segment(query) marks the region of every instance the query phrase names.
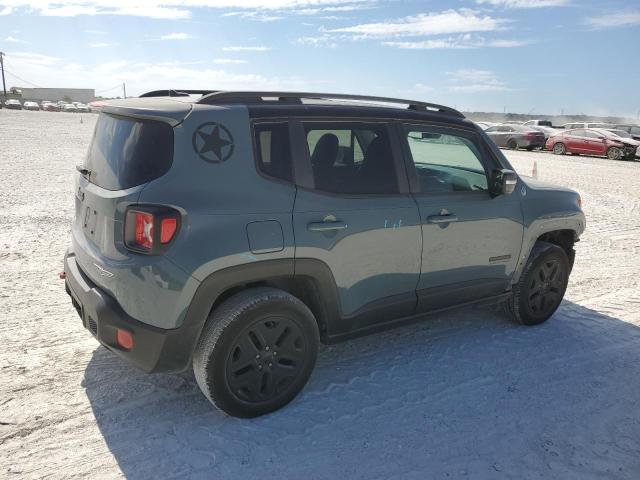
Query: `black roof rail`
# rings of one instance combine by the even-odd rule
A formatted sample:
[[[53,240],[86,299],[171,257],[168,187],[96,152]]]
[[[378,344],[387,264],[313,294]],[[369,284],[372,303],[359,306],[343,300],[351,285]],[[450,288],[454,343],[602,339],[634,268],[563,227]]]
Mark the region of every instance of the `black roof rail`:
[[[282,103],[302,103],[302,99],[319,100],[344,100],[399,104],[406,104],[408,109],[420,111],[434,110],[461,118],[465,118],[463,114],[457,110],[442,105],[425,102],[403,99],[361,95],[322,93],[300,92],[260,91],[215,91],[200,98],[196,103],[205,104],[252,103],[266,102],[265,98],[273,98]]]
[[[208,95],[217,92],[214,90],[185,90],[166,89],[162,90],[157,90],[144,93],[139,96],[139,98],[152,97],[183,97],[188,96],[194,94],[204,95]]]

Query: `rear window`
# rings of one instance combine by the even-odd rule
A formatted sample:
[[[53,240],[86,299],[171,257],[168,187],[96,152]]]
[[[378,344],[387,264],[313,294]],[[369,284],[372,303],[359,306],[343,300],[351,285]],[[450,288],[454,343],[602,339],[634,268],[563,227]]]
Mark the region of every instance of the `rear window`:
[[[158,121],[137,119],[101,113],[98,119],[84,167],[90,170],[89,180],[100,187],[110,190],[120,190],[143,184],[161,176],[169,170],[173,156],[173,129],[168,123]]]

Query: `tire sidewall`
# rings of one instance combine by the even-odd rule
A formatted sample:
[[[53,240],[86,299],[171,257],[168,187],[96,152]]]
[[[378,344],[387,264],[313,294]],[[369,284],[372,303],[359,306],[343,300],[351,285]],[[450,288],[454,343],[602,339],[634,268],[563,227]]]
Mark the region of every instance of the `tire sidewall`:
[[[528,266],[519,283],[518,314],[520,322],[526,325],[536,325],[542,323],[551,317],[561,304],[567,288],[570,271],[570,267],[568,258],[565,252],[559,246],[551,245],[538,253]],[[531,310],[528,300],[528,285],[530,284],[532,275],[536,272],[539,266],[550,259],[557,259],[564,271],[564,284],[559,294],[560,300],[554,309],[548,314],[537,314]]]
[[[206,380],[210,391],[213,395],[212,401],[221,409],[231,415],[241,417],[253,417],[272,412],[282,407],[294,399],[307,382],[314,367],[317,356],[319,337],[318,330],[313,316],[304,304],[280,297],[265,299],[252,305],[240,313],[224,330],[219,337],[209,357],[205,359],[207,375]],[[242,400],[235,395],[228,384],[226,373],[226,366],[230,351],[238,338],[254,323],[275,316],[286,317],[296,323],[303,333],[306,354],[303,365],[298,375],[285,391],[268,401],[257,404]]]
[[[554,154],[558,155],[562,155],[566,153],[566,149],[565,145],[561,142],[557,142],[556,145],[555,143],[552,150]],[[558,151],[556,151],[556,147],[559,147]]]

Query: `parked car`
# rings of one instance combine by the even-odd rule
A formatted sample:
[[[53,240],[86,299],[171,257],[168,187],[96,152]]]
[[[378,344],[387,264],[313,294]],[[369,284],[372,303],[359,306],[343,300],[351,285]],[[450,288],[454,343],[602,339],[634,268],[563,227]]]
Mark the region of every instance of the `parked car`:
[[[43,101],[43,110],[48,111],[55,112],[59,112],[61,111],[61,107],[58,104],[50,102],[46,103],[46,105]]]
[[[589,122],[574,122],[570,123],[567,123],[558,128],[568,130],[573,129],[596,128],[613,128],[615,125],[607,123]]]
[[[554,135],[561,131],[555,128],[554,128],[543,126],[526,126],[529,128],[539,131],[543,133],[545,138],[545,142],[549,137]]]
[[[90,109],[88,105],[82,103],[78,103],[76,104],[75,104],[77,111],[83,113],[89,113],[90,111]]]
[[[538,119],[534,120],[530,120],[523,123],[524,126],[535,127],[548,127],[553,128],[552,122],[548,120],[541,120]]]
[[[25,101],[23,104],[23,109],[28,110],[32,110],[39,111],[40,109],[40,107],[37,102],[29,101]]]
[[[23,106],[19,100],[15,99],[9,99],[4,102],[6,108],[11,109],[22,110]]]
[[[582,154],[598,156],[605,156],[612,160],[634,159],[638,146],[638,142],[634,140],[622,138],[605,129],[574,129],[563,131],[549,138],[546,143],[546,149],[553,151],[554,154],[562,155],[566,153],[575,154]]]
[[[417,315],[480,301],[505,301],[512,318],[525,325],[537,325],[550,318],[562,301],[575,256],[573,246],[586,226],[577,192],[518,176],[502,153],[477,126],[453,108],[408,100],[313,93],[267,92],[206,92],[199,98],[185,92],[165,91],[146,94],[141,98],[106,102],[96,122],[92,143],[75,179],[76,215],[61,277],[85,328],[111,351],[146,371],[180,371],[192,367],[204,396],[230,416],[252,417],[274,411],[291,401],[302,390],[314,367],[319,343],[342,340],[398,324]],[[334,102],[344,98],[378,103],[374,105]]]
[[[494,142],[498,146],[512,149],[523,148],[530,150],[544,147],[545,143],[545,136],[543,132],[527,127],[521,125],[505,124],[489,127],[485,132]]]
[[[491,122],[485,122],[481,121],[479,122],[473,122],[477,125],[483,130],[485,130],[498,124]]]
[[[615,129],[618,130],[623,130],[627,132],[636,140],[640,140],[640,125],[628,124],[618,124],[620,125],[615,125]]]
[[[523,125],[524,122],[520,121],[506,121],[501,123],[503,125]]]
[[[638,140],[634,139],[632,135],[626,131],[622,130],[612,129],[613,130],[608,130],[608,131],[617,136],[621,138],[625,139],[625,141],[629,143],[633,141],[636,145],[637,147],[635,156],[637,157],[635,158],[640,158],[640,140]]]
[[[75,113],[78,111],[77,107],[73,104],[70,103],[68,104],[63,105],[61,111],[66,112],[70,112]]]

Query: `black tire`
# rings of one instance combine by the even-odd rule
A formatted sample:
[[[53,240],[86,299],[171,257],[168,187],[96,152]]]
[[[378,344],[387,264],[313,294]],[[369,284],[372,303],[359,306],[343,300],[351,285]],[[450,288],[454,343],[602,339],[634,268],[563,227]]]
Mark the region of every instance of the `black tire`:
[[[514,150],[517,150],[518,148],[518,144],[516,140],[514,139],[510,139],[507,143],[507,148]]]
[[[526,150],[531,152],[532,151],[533,151],[535,147],[533,146],[530,146],[526,147]]]
[[[561,142],[556,142],[553,146],[552,150],[554,154],[559,155],[564,155],[566,152],[566,148],[565,144]]]
[[[212,312],[197,345],[193,360],[193,367],[197,383],[204,394],[217,408],[232,416],[247,418],[263,415],[279,409],[295,398],[305,385],[314,367],[317,355],[319,340],[318,328],[314,316],[305,304],[295,297],[281,290],[267,287],[260,287],[243,291],[229,298]]]
[[[607,151],[607,158],[611,160],[619,160],[623,159],[624,155],[623,151],[620,148],[616,147],[610,147]]]
[[[532,249],[529,259],[518,282],[513,288],[513,292],[507,303],[507,310],[513,320],[524,325],[539,325],[551,317],[560,305],[566,289],[571,268],[570,262],[564,250],[559,246],[545,242],[537,242]]]

